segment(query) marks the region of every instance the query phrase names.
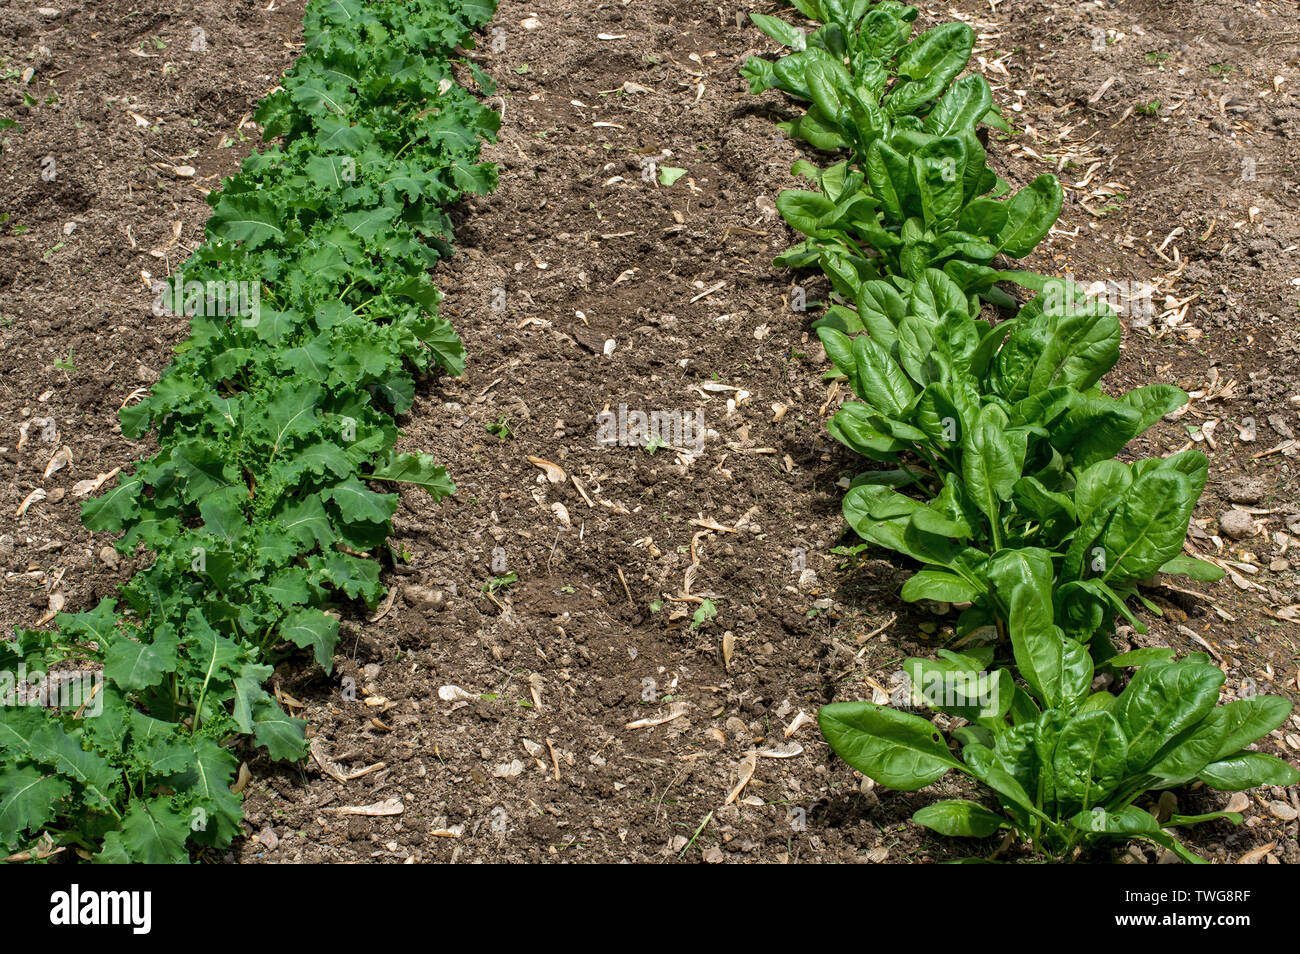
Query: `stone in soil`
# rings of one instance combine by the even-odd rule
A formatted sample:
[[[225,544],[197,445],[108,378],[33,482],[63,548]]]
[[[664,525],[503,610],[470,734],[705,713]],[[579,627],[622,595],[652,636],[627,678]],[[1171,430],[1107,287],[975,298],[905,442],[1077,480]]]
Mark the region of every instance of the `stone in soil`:
[[[1220,530],[1224,536],[1234,540],[1242,539],[1251,535],[1255,532],[1254,521],[1250,513],[1234,508],[1225,512],[1219,521]]]

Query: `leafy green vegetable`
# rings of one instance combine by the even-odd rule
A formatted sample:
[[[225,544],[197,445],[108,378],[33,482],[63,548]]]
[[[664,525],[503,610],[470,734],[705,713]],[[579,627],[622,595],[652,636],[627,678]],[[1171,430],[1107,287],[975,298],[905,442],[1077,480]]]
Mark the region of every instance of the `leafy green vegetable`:
[[[971,57],[975,32],[965,23],[943,23],[910,40],[917,9],[894,2],[861,3],[826,10],[827,22],[808,36],[770,15],[751,14],[756,26],[793,51],[772,62],[751,56],[742,70],[755,94],[773,87],[809,104],[805,115],[781,126],[785,132],[825,151],[849,149],[853,160],[822,170],[803,160],[793,170],[814,180],[821,192],[787,192],[777,208],[793,227],[809,238],[777,259],[778,264],[799,267],[819,264],[846,299],[855,297],[844,285],[884,278],[906,291],[925,269],[942,269],[967,292],[1004,304],[1011,300],[993,286],[998,280],[1018,281],[1018,274],[988,267],[999,253],[1015,259],[1030,253],[1059,217],[1063,195],[1058,179],[1047,173],[1003,202],[1009,187],[989,167],[977,129],[981,123],[1004,128],[986,80],[975,74],[958,77]]]
[[[206,240],[159,295],[159,305],[190,317],[191,335],[147,398],[121,412],[123,434],[136,438],[156,430],[159,451],[82,510],[88,529],[118,533],[123,553],[142,544],[154,554],[152,564],[92,611],[59,615],[53,632],[24,632],[0,644],[0,669],[103,666],[88,705],[0,705],[0,847],[17,848],[44,832],[100,861],[184,862],[193,848],[226,845],[240,831],[240,798],[229,790],[239,761],[228,747],[250,740],[277,759],[300,759],[306,751],[305,723],[287,714],[264,686],[277,659],[299,647],[329,672],[340,630],[336,605],[354,599],[374,605],[382,595],[379,563],[368,554],[386,540],[398,497],[371,489],[365,481],[412,483],[439,499],[455,491],[447,473],[426,455],[394,453],[396,415],[411,408],[418,375],[464,371],[464,347],[438,309],[428,270],[450,251],[447,206],[466,192],[484,193],[496,185],[493,166],[477,162],[481,140],[493,138],[500,118],[454,81],[452,64],[493,12],[493,0],[311,0],[304,17],[304,52],[255,115],[274,144],[246,158],[241,171],[212,194]]]
[[[933,783],[955,767],[994,791],[1003,814],[968,800],[949,800],[921,810],[914,819],[942,834],[981,837],[1009,828],[1052,857],[1071,857],[1089,840],[1139,837],[1195,859],[1135,802],[1147,791],[1193,781],[1225,789],[1295,782],[1295,768],[1245,747],[1281,724],[1291,704],[1273,696],[1215,707],[1222,673],[1198,658],[1174,664],[1171,650],[1140,650],[1116,657],[1109,638],[1119,615],[1146,632],[1129,607],[1141,583],[1163,571],[1213,582],[1223,571],[1181,553],[1189,522],[1207,479],[1208,461],[1195,451],[1128,463],[1115,459],[1128,443],[1188,400],[1176,387],[1156,383],[1112,398],[1099,385],[1119,357],[1121,329],[1115,314],[1065,281],[995,265],[997,257],[1023,258],[1046,236],[1059,215],[1063,192],[1055,177],[1044,174],[1016,193],[988,167],[978,125],[1008,130],[982,77],[961,74],[971,54],[974,33],[963,23],[942,24],[912,39],[916,9],[896,2],[798,0],[797,9],[822,24],[808,35],[769,15],[751,15],[758,27],[792,51],[773,62],[751,57],[742,70],[755,93],[773,87],[808,105],[804,114],[781,128],[819,150],[848,156],[824,168],[802,159],[792,169],[817,187],[780,193],[777,210],[806,239],[776,259],[779,266],[820,269],[832,285],[831,304],[814,324],[832,364],[854,393],[827,423],[834,438],[886,468],[855,477],[844,499],[843,514],[862,543],[839,550],[851,555],[873,546],[897,552],[921,566],[902,588],[902,598],[968,604],[956,622],[958,639],[987,641],[977,650],[905,663],[921,702],[967,722],[954,733],[965,746],[957,760],[930,721],[866,703],[833,703],[820,711],[822,733],[846,762],[885,785],[908,791]],[[1138,668],[1119,697],[1090,690],[1097,665]],[[1020,310],[998,282],[1009,282],[1036,293]],[[1166,828],[1229,816],[1214,814],[1169,820]],[[998,323],[983,317],[981,299],[1004,310]],[[987,672],[998,652],[1015,666]],[[969,688],[982,677],[994,686],[981,694]]]
[[[1138,838],[1175,851],[1187,860],[1200,861],[1164,828],[1220,819],[1239,824],[1242,816],[1225,812],[1193,817],[1177,815],[1162,826],[1153,813],[1135,804],[1147,791],[1196,778],[1213,788],[1228,790],[1262,784],[1295,784],[1300,774],[1278,758],[1245,750],[1215,762],[1216,750],[1260,738],[1285,720],[1291,709],[1288,701],[1274,698],[1235,719],[1222,716],[1239,703],[1216,709],[1213,704],[1224,675],[1210,664],[1190,659],[1182,662],[1154,661],[1146,664],[1118,697],[1099,694],[1099,701],[1050,704],[1052,694],[1031,686],[1034,701],[1002,716],[980,718],[978,732],[972,726],[955,732],[965,743],[958,758],[933,724],[922,716],[864,703],[836,703],[823,707],[818,716],[826,740],[844,761],[881,784],[904,792],[919,789],[956,770],[987,785],[997,809],[966,800],[941,801],[916,811],[912,820],[947,836],[984,838],[1006,828],[1051,858],[1071,858],[1090,843]],[[952,715],[967,714],[964,701],[935,700],[934,709]],[[947,654],[969,668],[979,668],[979,657]],[[1166,768],[1179,764],[1179,776],[1170,779]]]

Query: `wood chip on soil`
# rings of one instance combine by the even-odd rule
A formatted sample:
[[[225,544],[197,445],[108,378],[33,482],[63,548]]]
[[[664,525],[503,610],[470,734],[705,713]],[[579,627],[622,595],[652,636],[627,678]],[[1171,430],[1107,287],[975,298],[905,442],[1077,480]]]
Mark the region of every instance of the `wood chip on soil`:
[[[671,707],[668,713],[663,715],[636,720],[625,725],[625,729],[632,730],[652,727],[668,723],[686,714],[688,707],[684,702],[676,702]]]
[[[404,806],[399,798],[394,797],[367,805],[361,806],[349,806],[332,809],[340,814],[374,817],[393,816],[403,814]]]
[[[736,801],[745,787],[753,777],[757,766],[758,753],[752,750],[740,764],[738,771],[739,778],[737,783],[728,796],[724,804],[729,805]]]

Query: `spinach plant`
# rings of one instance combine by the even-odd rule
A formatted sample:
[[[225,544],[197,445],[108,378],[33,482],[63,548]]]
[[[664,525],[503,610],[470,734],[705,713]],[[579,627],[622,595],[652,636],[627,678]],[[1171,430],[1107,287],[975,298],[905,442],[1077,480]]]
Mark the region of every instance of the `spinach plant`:
[[[1169,385],[1150,385],[1111,399],[1096,384],[1118,359],[1120,324],[1106,306],[1075,298],[1065,307],[1066,284],[1053,281],[1014,318],[992,326],[976,317],[969,300],[945,273],[930,268],[921,276],[906,300],[885,281],[867,282],[859,289],[856,311],[834,305],[817,324],[828,355],[861,400],[845,402],[828,423],[832,435],[862,456],[893,465],[855,478],[843,504],[848,523],[866,542],[901,552],[926,566],[904,585],[903,598],[975,603],[960,622],[961,635],[1006,617],[989,582],[989,560],[1004,550],[1038,546],[1051,552],[1060,625],[1074,638],[1094,642],[1099,661],[1109,654],[1109,625],[1118,611],[1142,628],[1124,604],[1141,582],[1160,572],[1184,572],[1209,581],[1223,576],[1218,567],[1180,555],[1190,519],[1206,480],[1208,462],[1195,450],[1131,465],[1112,459],[1132,439],[1187,400],[1185,393]],[[839,328],[866,330],[851,337]]]
[[[757,26],[796,51],[773,62],[754,57],[743,69],[755,93],[774,87],[811,105],[798,120],[782,125],[786,132],[823,150],[849,149],[853,159],[822,170],[803,159],[792,170],[815,181],[820,191],[786,190],[776,203],[787,223],[809,238],[780,257],[777,264],[796,268],[819,264],[841,291],[856,280],[886,278],[905,291],[928,268],[945,269],[967,292],[1007,306],[1014,301],[993,283],[1001,280],[1018,281],[1020,273],[990,267],[999,254],[1015,259],[1030,253],[1059,216],[1063,196],[1057,178],[1047,173],[1008,199],[1009,185],[989,168],[979,130],[981,123],[1008,129],[994,105],[987,81],[977,75],[956,76],[967,66],[973,47],[974,31],[965,23],[943,23],[909,41],[916,9],[901,3],[808,4],[831,18],[809,38],[775,17],[753,14]]]
[[[1012,621],[1012,636],[1025,685],[1015,685],[1006,670],[987,674],[991,652],[943,653],[940,660],[908,660],[913,679],[951,689],[934,707],[964,723],[951,733],[961,749],[955,753],[933,723],[918,715],[867,703],[834,703],[819,710],[819,724],[832,749],[851,766],[891,789],[911,791],[933,784],[955,769],[989,789],[989,805],[967,799],[941,800],[916,811],[913,821],[946,836],[985,838],[1004,831],[1053,859],[1072,859],[1094,844],[1139,839],[1169,849],[1188,862],[1203,862],[1169,830],[1218,819],[1240,824],[1240,814],[1165,815],[1149,802],[1149,793],[1199,780],[1211,789],[1233,791],[1263,785],[1294,785],[1300,773],[1282,760],[1247,747],[1283,723],[1292,709],[1288,699],[1263,695],[1216,706],[1224,674],[1201,655],[1174,662],[1171,651],[1140,650],[1112,662],[1139,667],[1119,695],[1089,691],[1094,671],[1087,653],[1052,629],[1048,593],[1022,591],[1020,612]],[[985,676],[979,696],[968,688]]]

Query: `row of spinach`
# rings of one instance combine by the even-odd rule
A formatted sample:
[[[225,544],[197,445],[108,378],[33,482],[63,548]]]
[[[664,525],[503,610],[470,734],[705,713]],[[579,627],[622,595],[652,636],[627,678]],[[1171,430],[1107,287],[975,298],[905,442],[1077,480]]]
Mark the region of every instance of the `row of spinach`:
[[[1111,638],[1118,617],[1145,631],[1129,602],[1147,603],[1138,586],[1163,572],[1211,581],[1223,575],[1217,567],[1182,554],[1188,523],[1208,477],[1208,461],[1196,450],[1128,463],[1115,459],[1127,443],[1188,400],[1175,386],[1156,384],[1108,397],[1099,382],[1118,360],[1122,327],[1112,310],[1064,281],[995,263],[1025,256],[1046,236],[1060,213],[1063,190],[1054,175],[1043,175],[1016,192],[987,165],[987,128],[1009,131],[983,76],[963,73],[973,52],[974,31],[964,23],[944,23],[913,37],[916,8],[888,0],[794,0],[794,7],[817,26],[810,33],[774,16],[752,14],[755,24],[791,50],[774,61],[753,56],[742,69],[755,94],[774,87],[807,106],[783,131],[822,152],[847,156],[823,168],[802,159],[793,168],[817,189],[784,191],[776,201],[783,218],[806,239],[777,259],[778,266],[821,269],[833,288],[833,301],[814,325],[835,369],[854,392],[828,423],[835,439],[881,466],[855,477],[842,505],[847,522],[863,542],[840,550],[853,556],[874,547],[900,553],[921,566],[903,587],[902,598],[965,605],[956,622],[956,650],[905,663],[916,701],[959,720],[955,753],[932,722],[915,714],[859,701],[823,707],[819,722],[831,747],[853,767],[890,788],[914,791],[958,770],[992,789],[991,807],[965,799],[943,800],[916,813],[915,821],[947,835],[986,837],[1003,830],[1051,858],[1075,857],[1092,842],[1143,839],[1197,861],[1169,829],[1238,814],[1183,816],[1137,806],[1152,791],[1198,782],[1223,791],[1295,783],[1293,766],[1247,747],[1285,722],[1292,705],[1282,697],[1251,697],[1216,705],[1224,674],[1202,653],[1176,661],[1168,649],[1137,650],[1117,657]],[[1094,680],[1102,671],[1136,670],[1117,696]],[[1021,308],[1000,281],[1035,293]]]

